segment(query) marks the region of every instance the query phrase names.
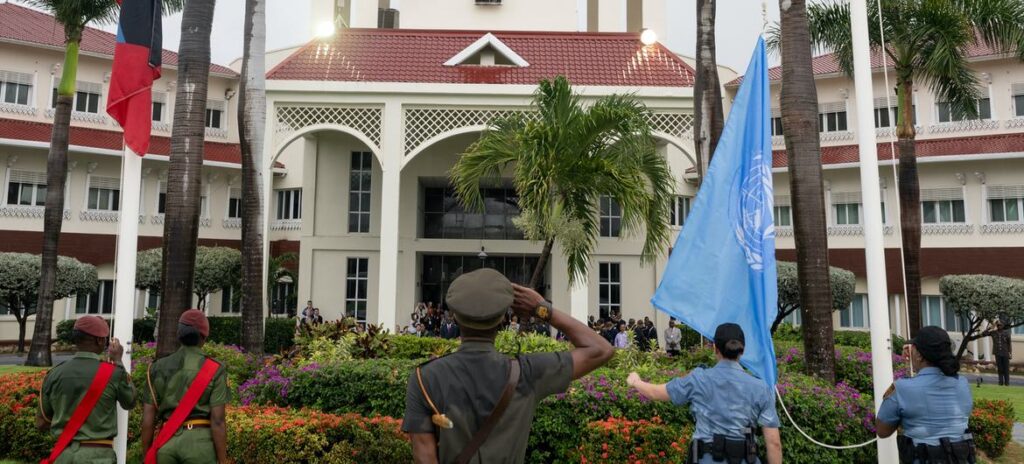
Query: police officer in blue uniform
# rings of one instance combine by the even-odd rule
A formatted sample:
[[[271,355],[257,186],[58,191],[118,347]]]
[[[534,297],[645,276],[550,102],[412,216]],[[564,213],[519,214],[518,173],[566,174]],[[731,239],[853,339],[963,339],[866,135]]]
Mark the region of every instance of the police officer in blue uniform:
[[[910,341],[904,351],[911,359],[916,377],[898,380],[887,391],[876,417],[876,427],[879,438],[888,438],[902,425],[903,433],[898,439],[901,464],[927,464],[948,463],[963,464],[975,462],[975,450],[972,437],[967,431],[968,421],[972,411],[972,396],[966,378],[958,375],[959,361],[952,352],[952,343],[946,331],[936,326],[929,326],[921,329],[916,337]]]
[[[774,394],[764,381],[747,374],[738,362],[745,346],[744,333],[738,324],[726,323],[717,327],[714,339],[714,349],[718,363],[711,369],[698,368],[684,377],[675,378],[666,384],[653,384],[645,382],[633,371],[626,382],[648,398],[661,401],[670,401],[679,406],[689,403],[696,422],[688,462],[696,464],[727,463],[732,464],[760,464],[758,452],[753,433],[756,426],[761,428],[766,446],[768,464],[780,464],[782,460],[782,449],[779,431],[780,421],[775,408]]]

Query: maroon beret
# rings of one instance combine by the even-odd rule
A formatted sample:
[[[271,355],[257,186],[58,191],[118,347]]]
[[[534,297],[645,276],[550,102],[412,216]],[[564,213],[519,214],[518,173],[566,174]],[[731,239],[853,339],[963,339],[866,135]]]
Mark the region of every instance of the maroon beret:
[[[203,337],[208,337],[210,328],[209,326],[209,322],[205,314],[201,311],[197,309],[189,309],[182,314],[179,320],[179,323],[190,326],[198,330]]]
[[[92,315],[79,317],[74,324],[74,329],[92,336],[105,338],[109,336],[110,332],[109,327],[104,319]]]

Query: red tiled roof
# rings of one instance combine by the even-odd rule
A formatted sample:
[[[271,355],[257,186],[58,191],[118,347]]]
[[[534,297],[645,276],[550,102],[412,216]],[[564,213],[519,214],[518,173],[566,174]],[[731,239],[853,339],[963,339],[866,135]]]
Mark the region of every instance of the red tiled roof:
[[[0,3],[0,41],[10,40],[63,48],[65,43],[63,27],[56,22],[53,17],[45,13],[7,2],[9,3]],[[116,35],[88,26],[83,32],[80,48],[81,52],[89,52],[113,57],[116,40]],[[176,66],[178,62],[178,54],[167,50],[163,50],[162,60],[165,65]],[[210,72],[235,77],[237,73],[230,69],[221,65],[211,64]]]
[[[37,122],[0,118],[0,139],[10,139],[40,142],[50,142],[52,124]],[[102,149],[123,150],[122,132],[71,126],[70,145]],[[241,164],[240,146],[236,144],[213,142],[205,141],[204,158],[207,161]],[[157,136],[151,137],[150,154],[167,156],[170,152],[170,138]]]
[[[917,158],[924,158],[963,155],[975,155],[1001,153],[1024,153],[1024,133],[1013,133],[1009,134],[919,140],[915,142]],[[821,147],[823,165],[833,164],[854,163],[859,162],[858,146],[854,145]],[[890,148],[889,142],[877,143],[878,160],[888,160],[893,159],[892,154],[894,149],[898,158],[898,148]],[[786,167],[788,162],[785,150],[774,150],[773,155],[773,167]]]
[[[498,39],[529,63],[527,67],[505,66],[444,66],[445,62],[485,35],[487,31],[460,31],[385,29],[348,29],[328,41],[314,40],[291,55],[268,74],[268,79],[291,80],[440,83],[537,84],[541,79],[564,75],[575,84],[582,85],[689,87],[693,85],[693,70],[678,57],[660,44],[644,48],[637,34],[625,33],[529,32],[492,32]]]
[[[822,75],[837,74],[842,72],[838,61],[833,53],[829,53],[812,58],[812,68],[815,75]],[[1000,52],[986,45],[982,41],[978,41],[968,46],[967,51],[967,58],[978,58],[999,55]],[[877,50],[871,53],[871,66],[873,70],[882,70],[882,58]],[[774,81],[780,80],[782,76],[782,70],[781,66],[776,66],[768,69],[769,80]],[[742,83],[743,75],[726,84],[728,86],[737,86]],[[887,55],[885,62],[886,66],[892,66],[892,61]]]

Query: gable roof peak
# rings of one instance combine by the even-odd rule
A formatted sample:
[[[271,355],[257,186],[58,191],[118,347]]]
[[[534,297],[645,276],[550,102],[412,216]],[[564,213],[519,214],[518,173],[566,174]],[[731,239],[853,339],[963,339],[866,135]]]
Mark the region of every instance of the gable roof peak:
[[[499,54],[506,60],[515,66],[522,67],[528,67],[529,63],[518,54],[490,32],[488,32],[477,40],[445,62],[444,66],[455,66],[466,64],[494,65],[493,59],[487,63],[466,63],[467,60],[476,55],[489,49],[493,50]]]

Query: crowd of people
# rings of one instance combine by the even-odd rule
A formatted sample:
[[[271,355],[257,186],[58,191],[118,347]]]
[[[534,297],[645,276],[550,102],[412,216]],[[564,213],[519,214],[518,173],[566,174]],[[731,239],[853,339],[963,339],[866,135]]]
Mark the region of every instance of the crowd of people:
[[[411,335],[426,337],[438,337],[446,339],[456,339],[461,336],[459,327],[451,311],[432,302],[422,302],[417,304],[410,316],[409,322],[403,327],[396,327],[396,332]],[[515,332],[534,333],[542,335],[551,336],[551,328],[549,324],[539,319],[531,317],[527,320],[522,321],[510,310],[506,314],[501,327],[506,330],[511,330]],[[565,338],[559,332],[558,337]]]
[[[594,316],[589,316],[588,325],[591,329],[598,333],[616,348],[621,349],[629,347],[629,333],[633,333],[633,341],[638,349],[645,352],[657,350],[659,346],[657,331],[652,320],[648,316],[641,320],[632,319],[624,320],[619,312],[614,312],[608,317],[595,320]]]

